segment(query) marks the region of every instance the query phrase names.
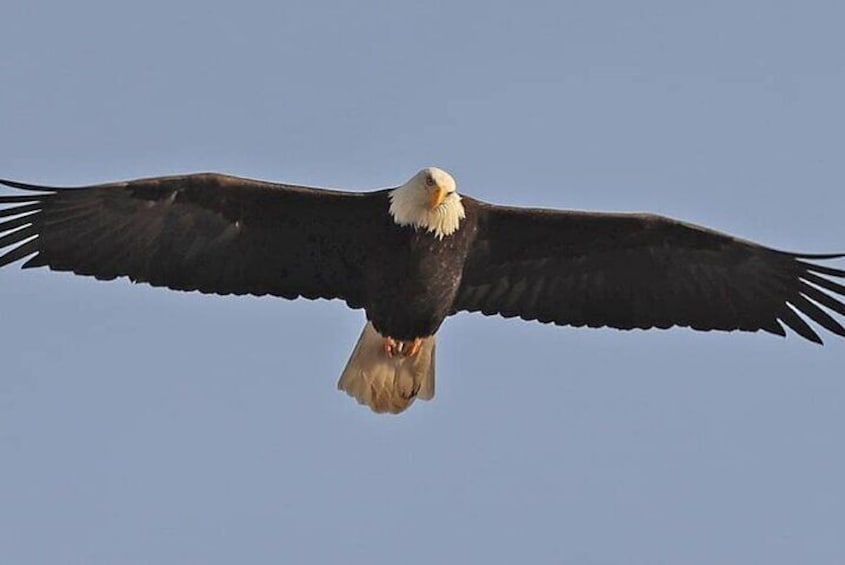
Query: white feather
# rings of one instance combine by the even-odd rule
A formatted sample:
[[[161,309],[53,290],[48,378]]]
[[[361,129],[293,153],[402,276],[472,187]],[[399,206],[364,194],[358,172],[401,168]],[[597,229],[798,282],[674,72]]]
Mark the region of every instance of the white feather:
[[[383,338],[368,321],[338,382],[337,387],[356,399],[359,403],[369,406],[374,412],[381,413],[388,412],[397,414],[405,410],[418,398],[425,400],[433,398],[435,390],[435,336],[425,338],[419,352],[411,358],[400,355],[388,356],[383,347]]]
[[[465,212],[460,195],[455,192],[456,184],[451,175],[438,168],[430,167],[419,172],[407,182],[390,193],[390,213],[398,225],[411,226],[431,232],[439,239],[452,234],[459,228],[461,220],[465,219]],[[426,185],[426,178],[433,178],[437,185],[447,193],[442,202],[435,208],[429,206],[429,192]]]

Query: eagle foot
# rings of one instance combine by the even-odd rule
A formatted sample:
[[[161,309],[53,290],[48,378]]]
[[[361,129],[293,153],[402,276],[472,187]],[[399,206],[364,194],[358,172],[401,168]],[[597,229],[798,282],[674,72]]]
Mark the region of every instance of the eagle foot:
[[[401,353],[401,342],[399,342],[393,338],[389,337],[383,337],[383,348],[388,357],[391,358],[400,353]]]
[[[421,349],[423,343],[423,339],[417,338],[411,341],[400,341],[390,337],[383,337],[383,349],[389,358],[393,358],[398,355],[402,355],[404,357],[412,357],[418,354]]]
[[[422,348],[423,340],[419,338],[417,338],[409,342],[403,342],[403,347],[402,352],[403,356],[408,357],[413,357],[417,355]]]

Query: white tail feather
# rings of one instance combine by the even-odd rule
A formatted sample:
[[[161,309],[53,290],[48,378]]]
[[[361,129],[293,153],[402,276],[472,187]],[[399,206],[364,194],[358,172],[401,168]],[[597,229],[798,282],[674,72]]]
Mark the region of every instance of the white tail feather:
[[[412,357],[405,357],[400,354],[391,358],[384,350],[383,338],[368,321],[365,326],[348,362],[338,382],[338,389],[344,391],[362,404],[369,406],[374,412],[381,413],[388,412],[397,414],[408,408],[416,398],[427,400],[433,398],[435,390],[435,336],[425,338],[419,352]]]

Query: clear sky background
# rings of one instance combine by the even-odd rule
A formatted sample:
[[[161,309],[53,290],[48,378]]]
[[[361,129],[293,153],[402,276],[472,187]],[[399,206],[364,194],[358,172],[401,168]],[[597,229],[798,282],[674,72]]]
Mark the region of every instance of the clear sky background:
[[[14,267],[0,271],[0,562],[21,565],[299,563],[842,564],[845,558],[845,342],[829,335],[823,348],[796,338],[673,331],[578,330],[466,315],[448,320],[440,333],[437,397],[397,417],[376,416],[334,388],[364,320],[340,303],[208,297]],[[367,189],[399,184],[424,165],[448,168],[466,194],[501,203],[604,210],[653,211],[707,225],[785,249],[818,252],[845,251],[845,110],[845,8],[840,1],[744,1],[354,2],[4,1],[0,7],[0,177],[70,185],[163,174],[210,170],[305,184]]]

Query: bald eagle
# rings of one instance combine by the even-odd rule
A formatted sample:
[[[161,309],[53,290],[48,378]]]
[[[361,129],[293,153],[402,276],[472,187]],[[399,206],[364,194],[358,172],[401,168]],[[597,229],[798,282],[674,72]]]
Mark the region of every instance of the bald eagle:
[[[457,193],[453,177],[431,166],[396,188],[357,193],[272,183],[212,173],[162,177],[74,188],[56,188],[0,180],[20,193],[0,197],[0,267],[25,258],[24,268],[45,266],[107,281],[119,277],[178,290],[222,294],[339,299],[366,313],[367,322],[337,386],[376,412],[402,413],[417,398],[429,400],[434,396],[435,336],[445,318],[462,310],[578,327],[649,328],[689,327],[697,330],[764,331],[784,336],[786,326],[811,342],[823,341],[799,313],[841,337],[845,329],[828,311],[845,317],[845,287],[831,278],[845,278],[845,271],[817,263],[845,254],[812,255],[779,251],[716,231],[656,215],[581,212],[496,206]]]

